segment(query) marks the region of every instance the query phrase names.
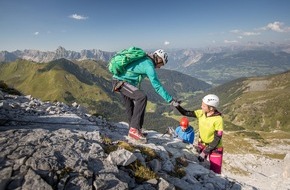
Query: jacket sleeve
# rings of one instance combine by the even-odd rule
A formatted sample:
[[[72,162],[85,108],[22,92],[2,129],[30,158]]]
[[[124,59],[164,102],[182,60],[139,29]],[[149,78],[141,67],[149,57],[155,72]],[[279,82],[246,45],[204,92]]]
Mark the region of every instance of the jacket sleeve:
[[[193,127],[191,125],[192,129],[191,135],[190,139],[192,144],[194,143],[195,136],[195,132]]]
[[[155,90],[165,101],[169,103],[170,102],[171,102],[173,98],[172,97],[164,88],[160,82],[158,78],[157,74],[154,67],[147,67],[146,70],[146,74],[150,81],[152,85]]]
[[[194,133],[193,136],[191,132],[189,135],[188,133],[188,140],[190,144],[193,144],[194,140]]]
[[[214,140],[205,148],[204,153],[208,154],[216,148],[220,141],[222,137],[222,133],[219,133],[219,131],[215,131],[214,136]]]
[[[182,107],[180,105],[175,108],[182,114],[182,115],[190,117],[195,117],[196,119],[196,115],[194,111],[190,111],[186,110]]]

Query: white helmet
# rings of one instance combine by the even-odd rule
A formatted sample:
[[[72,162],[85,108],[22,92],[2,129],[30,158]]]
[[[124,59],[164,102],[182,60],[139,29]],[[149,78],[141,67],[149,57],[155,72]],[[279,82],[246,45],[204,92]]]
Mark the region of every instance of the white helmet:
[[[217,96],[213,94],[209,94],[205,96],[202,100],[206,105],[215,107],[216,108],[217,108],[219,104],[219,100],[218,96]]]
[[[168,54],[163,50],[161,49],[156,50],[154,53],[155,54],[156,54],[161,58],[162,58],[164,64],[166,64],[168,61]]]

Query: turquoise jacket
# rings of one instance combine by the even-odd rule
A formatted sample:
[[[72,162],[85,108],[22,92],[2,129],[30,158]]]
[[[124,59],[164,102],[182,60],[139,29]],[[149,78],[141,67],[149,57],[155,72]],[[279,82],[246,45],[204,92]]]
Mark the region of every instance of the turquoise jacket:
[[[146,57],[139,60],[133,62],[129,64],[126,68],[126,72],[117,76],[118,75],[113,75],[113,78],[123,81],[125,81],[134,86],[138,87],[142,80],[146,77],[148,77],[152,85],[155,90],[166,102],[170,102],[172,100],[172,96],[166,91],[160,82],[157,75],[153,61],[148,57]]]

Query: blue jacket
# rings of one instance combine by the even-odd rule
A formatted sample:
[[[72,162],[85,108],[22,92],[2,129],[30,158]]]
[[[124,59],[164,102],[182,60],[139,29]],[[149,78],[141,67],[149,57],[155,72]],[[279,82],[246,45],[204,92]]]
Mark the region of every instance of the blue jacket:
[[[145,77],[148,77],[152,85],[155,90],[166,102],[170,102],[172,100],[172,96],[166,91],[160,82],[157,75],[153,61],[148,57],[146,57],[133,62],[129,64],[126,68],[127,71],[125,73],[118,75],[113,75],[113,78],[123,81],[125,81],[134,86],[138,87],[138,86]]]
[[[182,139],[183,141],[183,142],[191,144],[193,144],[194,140],[195,134],[194,130],[192,126],[190,126],[184,131],[182,131],[181,126],[178,126],[175,130],[175,131],[178,136],[178,138]]]

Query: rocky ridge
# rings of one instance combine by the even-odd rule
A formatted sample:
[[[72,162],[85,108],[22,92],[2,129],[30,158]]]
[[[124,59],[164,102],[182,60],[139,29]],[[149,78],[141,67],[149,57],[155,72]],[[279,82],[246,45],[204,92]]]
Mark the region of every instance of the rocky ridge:
[[[214,189],[255,189],[254,187],[214,173],[209,170],[205,162],[202,166],[197,160],[197,155],[192,146],[188,146],[177,139],[173,139],[169,136],[152,131],[148,131],[148,144],[141,144],[127,139],[128,127],[125,123],[110,123],[104,118],[92,116],[86,113],[82,107],[76,103],[71,106],[58,102],[43,102],[30,96],[12,95],[0,91],[0,189],[130,189]],[[116,145],[124,143],[132,148],[125,148]],[[149,150],[156,156],[151,156],[143,150]],[[143,173],[138,175],[138,168],[143,168]]]

